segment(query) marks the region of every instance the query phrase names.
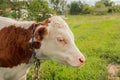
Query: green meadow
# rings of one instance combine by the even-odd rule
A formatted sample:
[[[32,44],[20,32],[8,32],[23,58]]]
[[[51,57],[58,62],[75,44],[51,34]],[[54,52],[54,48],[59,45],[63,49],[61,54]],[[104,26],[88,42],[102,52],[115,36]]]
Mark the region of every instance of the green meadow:
[[[120,15],[116,15],[118,14],[114,15],[104,15],[100,16],[84,15],[76,15],[74,16],[68,15],[68,19],[66,19],[67,22],[71,29],[74,34],[75,38],[75,42],[78,47],[83,54],[84,54],[86,58],[86,62],[82,67],[78,68],[73,68],[68,66],[64,66],[57,63],[53,61],[47,60],[49,61],[42,61],[41,67],[40,70],[40,76],[39,80],[107,80],[107,65],[110,64],[120,64]],[[32,80],[32,76],[34,72],[33,66],[28,73],[27,78],[28,80]],[[120,71],[119,74],[120,76]]]

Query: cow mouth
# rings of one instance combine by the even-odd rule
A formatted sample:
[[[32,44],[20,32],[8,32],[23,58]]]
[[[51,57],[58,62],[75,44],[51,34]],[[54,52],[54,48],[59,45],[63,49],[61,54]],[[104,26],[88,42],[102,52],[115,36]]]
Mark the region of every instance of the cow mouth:
[[[68,64],[73,67],[76,68],[78,68],[82,66],[83,64],[78,61],[80,60],[73,59],[75,60],[68,61]]]
[[[63,65],[70,66],[74,68],[79,68],[81,65],[76,63],[76,62],[71,62],[65,59],[60,59],[60,58],[54,57],[54,58],[52,57],[52,60],[57,62]],[[76,64],[75,63],[76,63]]]
[[[56,61],[59,63],[63,65],[70,66],[74,68],[78,68],[82,65],[78,64],[77,66],[77,64],[73,64],[67,61],[61,62],[63,61]]]

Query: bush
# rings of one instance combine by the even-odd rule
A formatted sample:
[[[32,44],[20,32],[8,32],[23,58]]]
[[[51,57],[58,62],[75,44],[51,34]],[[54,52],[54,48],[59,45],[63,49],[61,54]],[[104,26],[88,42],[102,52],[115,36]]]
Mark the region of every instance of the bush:
[[[74,14],[80,14],[82,10],[82,3],[77,1],[73,1],[75,2],[71,2],[70,7],[70,14],[76,15]]]
[[[116,5],[112,7],[111,6],[111,11],[114,13],[119,13],[120,11],[120,5]]]
[[[108,9],[104,4],[100,2],[96,2],[94,9],[93,14],[100,15],[107,14],[108,10]]]
[[[45,15],[48,14],[54,13],[54,10],[50,8],[49,9],[48,2],[45,0],[37,0],[23,1],[15,1],[17,0],[12,1],[8,0],[3,0],[5,1],[2,0],[0,3],[0,10],[2,10],[2,12],[0,12],[0,15],[3,16],[7,17],[20,19],[23,20],[31,20],[40,21],[44,19],[50,17]],[[12,10],[7,12],[6,9],[9,8]],[[43,16],[40,16],[41,15]]]
[[[48,3],[47,1],[41,0],[33,0],[32,2],[31,0],[28,6],[27,4],[28,16],[26,19],[39,21],[44,20],[46,18],[47,18],[49,17],[45,15],[53,12],[53,10],[49,8]]]
[[[87,4],[85,4],[83,5],[82,14],[90,14],[93,10],[94,9]]]

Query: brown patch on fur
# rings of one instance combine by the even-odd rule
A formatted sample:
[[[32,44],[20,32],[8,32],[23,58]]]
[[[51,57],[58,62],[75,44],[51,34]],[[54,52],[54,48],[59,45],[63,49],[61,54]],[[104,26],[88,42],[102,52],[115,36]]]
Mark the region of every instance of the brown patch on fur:
[[[27,63],[25,64],[29,63],[29,61],[32,55],[31,47],[31,43],[28,41],[31,39],[32,35],[32,29],[33,25],[30,26],[29,29],[25,29],[20,27],[17,27],[13,25],[6,27],[0,30],[0,67],[13,67],[18,65],[22,63]],[[33,45],[34,48],[39,49],[41,45],[41,43],[39,42],[34,42]],[[43,31],[40,30],[39,36],[44,36],[41,34],[44,34],[44,30],[42,29]]]
[[[41,43],[39,42],[34,42],[30,44],[32,45],[32,47],[36,48],[34,49],[39,49],[41,45]]]
[[[38,22],[38,24],[47,26],[48,24],[49,22],[50,24],[50,20],[47,19],[41,22]]]
[[[48,22],[49,23],[51,22],[48,20],[44,20],[44,21],[37,23],[37,24],[41,25],[37,27],[34,34],[35,37],[38,42],[41,42],[45,36],[46,34],[47,36],[48,32],[46,28],[48,26]]]
[[[43,27],[38,27],[36,30],[34,35],[37,41],[40,42],[42,41],[46,34],[47,36],[48,32],[46,28],[47,27],[41,26]]]

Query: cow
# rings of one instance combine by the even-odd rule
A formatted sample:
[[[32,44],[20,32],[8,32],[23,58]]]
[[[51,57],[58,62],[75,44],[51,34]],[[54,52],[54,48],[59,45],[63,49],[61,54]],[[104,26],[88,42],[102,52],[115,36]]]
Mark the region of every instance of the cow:
[[[49,18],[48,19],[41,22],[29,21],[18,21],[11,19],[6,18],[4,17],[0,17],[0,80],[26,80],[26,73],[27,71],[33,63],[30,62],[33,53],[32,52],[31,44],[33,44],[32,48],[33,46],[34,48],[36,53],[36,57],[39,59],[43,59],[47,60],[48,59],[56,61],[59,63],[66,65],[68,65],[74,67],[79,67],[85,63],[85,58],[83,54],[80,51],[75,44],[74,40],[74,36],[67,23],[59,16],[53,16]],[[32,35],[34,35],[34,42],[32,42]],[[33,34],[33,27],[35,27],[35,30]]]

